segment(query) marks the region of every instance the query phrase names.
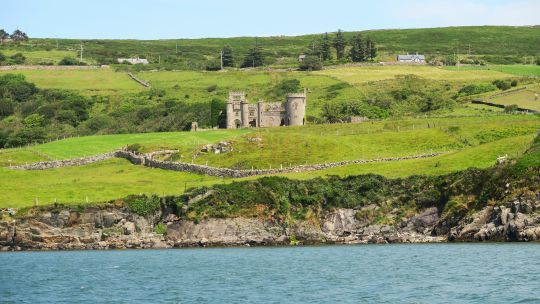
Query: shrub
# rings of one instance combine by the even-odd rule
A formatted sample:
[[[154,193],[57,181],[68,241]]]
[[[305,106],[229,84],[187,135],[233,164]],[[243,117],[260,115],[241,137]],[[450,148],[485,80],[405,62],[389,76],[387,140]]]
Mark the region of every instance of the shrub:
[[[6,60],[6,56],[1,52],[0,53],[0,63],[5,61]]]
[[[166,235],[167,229],[166,225],[163,223],[157,223],[159,224],[155,225],[154,230],[155,233],[161,235]]]
[[[127,150],[131,152],[140,152],[141,148],[142,148],[140,144],[134,143],[136,144],[131,144],[126,147],[126,151]]]
[[[208,71],[216,71],[221,70],[221,65],[220,61],[219,61],[213,60],[215,61],[211,61],[206,64],[205,69]]]
[[[303,71],[315,71],[320,70],[322,69],[322,65],[318,57],[314,56],[307,56],[299,65],[299,69]]]
[[[159,209],[160,205],[160,201],[159,197],[155,196],[149,197],[145,195],[139,196],[129,196],[124,200],[129,210],[139,215],[144,216],[150,215],[154,213]]]
[[[511,86],[510,82],[509,81],[501,80],[496,80],[491,83],[501,90],[508,90]]]
[[[471,84],[463,87],[458,91],[458,95],[461,95],[466,96],[479,94],[495,90],[496,86],[492,84]]]
[[[57,64],[60,65],[68,66],[75,65],[79,65],[79,61],[77,59],[70,57],[65,57]]]
[[[516,87],[518,85],[518,81],[516,80],[512,80],[510,84],[512,87]]]

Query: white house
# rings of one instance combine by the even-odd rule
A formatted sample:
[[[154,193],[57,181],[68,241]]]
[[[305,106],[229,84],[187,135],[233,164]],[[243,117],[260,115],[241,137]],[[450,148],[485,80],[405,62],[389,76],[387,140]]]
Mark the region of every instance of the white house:
[[[127,62],[131,64],[149,64],[148,60],[146,59],[142,59],[138,57],[136,58],[119,58],[117,59],[118,63],[122,63]]]
[[[425,56],[416,54],[410,55],[406,54],[408,55],[398,55],[397,58],[397,62],[404,63],[426,63]]]

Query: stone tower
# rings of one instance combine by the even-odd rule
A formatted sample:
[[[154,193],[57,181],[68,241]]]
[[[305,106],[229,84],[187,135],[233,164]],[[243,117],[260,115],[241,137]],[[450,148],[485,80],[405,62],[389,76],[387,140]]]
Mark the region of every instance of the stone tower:
[[[293,93],[287,94],[286,99],[287,125],[294,126],[299,126],[304,125],[304,121],[307,97],[306,90],[304,90],[304,93]]]
[[[238,128],[244,126],[243,120],[245,115],[244,111],[242,110],[243,106],[247,103],[244,92],[229,92],[229,97],[227,103],[227,128]]]

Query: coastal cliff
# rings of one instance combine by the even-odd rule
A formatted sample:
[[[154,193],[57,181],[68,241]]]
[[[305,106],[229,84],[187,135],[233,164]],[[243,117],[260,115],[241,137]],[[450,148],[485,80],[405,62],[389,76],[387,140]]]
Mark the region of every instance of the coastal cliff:
[[[310,220],[299,220],[291,224],[263,218],[210,218],[197,222],[179,218],[167,209],[162,210],[150,216],[141,216],[131,212],[129,208],[111,205],[87,208],[83,212],[67,208],[59,208],[47,211],[38,211],[34,214],[15,219],[0,222],[0,245],[3,250],[50,250],[83,249],[163,248],[209,246],[279,245],[349,243],[415,243],[461,241],[540,241],[540,192],[527,197],[520,197],[495,206],[487,206],[454,222],[450,219],[442,219],[439,210],[435,207],[426,208],[410,217],[401,220],[395,224],[374,224],[357,216],[375,207],[368,206],[358,210],[343,208],[325,212],[318,222]],[[165,227],[161,232],[158,227]]]

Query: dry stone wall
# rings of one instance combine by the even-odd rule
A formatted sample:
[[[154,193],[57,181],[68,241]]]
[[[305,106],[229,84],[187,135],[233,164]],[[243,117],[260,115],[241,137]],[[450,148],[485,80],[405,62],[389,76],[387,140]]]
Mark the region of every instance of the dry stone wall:
[[[12,166],[11,169],[24,170],[40,170],[65,167],[86,165],[115,157],[126,159],[134,164],[139,165],[167,170],[187,172],[205,175],[228,178],[238,178],[261,175],[266,175],[283,173],[315,171],[354,164],[360,164],[407,160],[434,157],[443,153],[433,153],[410,156],[396,157],[365,160],[352,160],[321,164],[292,166],[292,167],[269,169],[237,170],[226,168],[213,167],[204,165],[189,163],[163,161],[152,159],[156,152],[149,154],[141,154],[125,150],[120,150],[113,152],[90,157],[56,161],[40,162],[26,165]]]

